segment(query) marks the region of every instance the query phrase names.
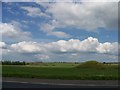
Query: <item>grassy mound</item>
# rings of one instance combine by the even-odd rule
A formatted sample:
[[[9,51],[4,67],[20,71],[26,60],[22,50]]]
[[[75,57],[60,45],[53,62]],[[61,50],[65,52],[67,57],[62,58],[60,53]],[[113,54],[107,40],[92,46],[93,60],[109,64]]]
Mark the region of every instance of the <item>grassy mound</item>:
[[[87,61],[83,63],[82,63],[76,67],[79,68],[91,68],[104,69],[105,67],[105,65],[99,62],[95,61]]]

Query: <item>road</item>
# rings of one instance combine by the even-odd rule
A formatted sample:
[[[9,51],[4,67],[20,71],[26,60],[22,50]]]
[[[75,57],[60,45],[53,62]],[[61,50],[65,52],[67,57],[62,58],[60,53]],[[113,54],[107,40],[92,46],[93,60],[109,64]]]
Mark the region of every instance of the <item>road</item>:
[[[15,78],[3,77],[2,82],[3,82],[2,85],[3,88],[115,88],[113,89],[116,90],[118,89],[114,89],[118,87],[118,81],[116,80],[66,80],[50,79],[37,79],[33,78],[35,79],[23,78]]]

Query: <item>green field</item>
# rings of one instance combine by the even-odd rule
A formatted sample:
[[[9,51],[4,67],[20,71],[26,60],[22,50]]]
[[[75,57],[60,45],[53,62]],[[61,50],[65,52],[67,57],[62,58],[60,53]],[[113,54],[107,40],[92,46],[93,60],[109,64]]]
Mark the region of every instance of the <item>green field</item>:
[[[86,80],[117,80],[118,78],[118,65],[114,64],[106,65],[105,64],[103,69],[103,67],[99,68],[97,68],[98,66],[93,68],[89,67],[81,67],[83,66],[77,67],[81,64],[77,63],[78,64],[74,63],[40,63],[42,64],[37,64],[21,65],[3,65],[2,68],[2,73],[3,77],[20,77],[33,78],[37,78],[54,79],[69,79]]]

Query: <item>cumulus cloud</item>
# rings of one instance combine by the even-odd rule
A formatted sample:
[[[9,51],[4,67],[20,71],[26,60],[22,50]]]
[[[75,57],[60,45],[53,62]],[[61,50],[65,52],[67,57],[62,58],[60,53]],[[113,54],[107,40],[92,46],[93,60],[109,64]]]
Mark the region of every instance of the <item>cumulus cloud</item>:
[[[4,42],[0,42],[0,50],[2,50],[3,57],[8,59],[10,58],[20,60],[26,60],[24,59],[31,60],[41,60],[56,61],[71,61],[88,60],[94,60],[92,59],[101,60],[117,60],[118,52],[118,42],[108,42],[100,43],[97,38],[89,37],[83,40],[76,39],[64,40],[60,40],[53,42],[46,43],[40,42],[24,41],[12,44],[7,44]],[[62,57],[62,60],[61,59]]]
[[[118,16],[118,5],[117,3],[99,2],[84,2],[82,3],[55,3],[50,6],[47,10],[46,12],[51,13],[53,17],[54,20],[58,20],[56,21],[59,22],[60,25],[69,26],[73,26],[78,28],[85,29],[89,31],[94,31],[99,28],[101,27],[109,29],[114,28],[116,28]],[[113,9],[110,9],[111,8]]]
[[[54,30],[58,24],[55,20],[52,20],[52,22],[48,24],[49,23],[45,24],[44,24],[40,26],[40,30],[41,30],[47,34],[47,35],[51,35],[61,38],[67,38],[72,37],[70,35],[65,33],[61,31],[56,31]]]
[[[0,48],[2,48],[6,47],[6,46],[5,42],[0,42]]]
[[[97,38],[89,37],[88,38],[82,41],[76,39],[75,41],[75,39],[71,39],[67,41],[63,40],[58,40],[60,41],[54,42],[52,43],[54,47],[56,44],[57,49],[62,52],[74,52],[72,51],[77,52],[75,51],[80,52],[89,52],[104,53],[114,54],[118,53],[118,43],[117,42],[111,43],[106,42],[104,43],[100,43]]]
[[[51,35],[55,36],[59,38],[67,38],[71,37],[71,36],[63,31],[58,31],[55,29],[59,28],[72,27],[80,29],[84,29],[85,30],[94,32],[98,30],[100,28],[104,28],[108,30],[108,29],[113,30],[113,29],[117,30],[118,28],[118,4],[117,0],[116,0],[113,2],[108,2],[108,0],[84,0],[77,1],[82,3],[73,3],[75,2],[74,0],[70,0],[70,4],[69,2],[68,4],[69,0],[61,1],[64,3],[60,3],[59,1],[56,1],[56,3],[50,3],[46,2],[46,3],[41,1],[37,1],[35,2],[44,8],[45,8],[45,11],[43,13],[42,11],[39,7],[35,7],[25,6],[20,8],[26,11],[27,11],[27,15],[31,16],[32,17],[45,17],[50,19],[51,20],[47,23],[40,25],[40,30],[41,30],[47,34],[47,35]]]
[[[20,42],[16,44],[12,44],[11,47],[12,49],[18,52],[24,53],[28,52],[26,53],[33,53],[40,52],[44,51],[44,49],[43,47],[42,49],[43,45],[41,45],[36,42],[30,42],[22,41],[24,42]]]
[[[34,7],[22,7],[20,8],[27,11],[27,15],[34,17],[38,16],[42,17],[46,17],[49,18],[49,15],[46,14],[42,12],[40,8]]]
[[[69,37],[71,36],[63,31],[57,32],[56,29],[58,28],[73,27],[78,29],[82,29],[88,31],[95,32],[100,28],[105,28],[107,30],[117,30],[118,28],[118,2],[108,2],[108,0],[101,0],[103,1],[97,0],[93,0],[93,2],[90,0],[85,0],[87,1],[81,0],[80,2],[82,3],[74,3],[74,1],[70,0],[73,2],[67,3],[67,1],[63,1],[63,3],[58,2],[49,4],[50,3],[35,2],[38,4],[44,7],[46,11],[44,12],[51,15],[51,21],[48,22],[41,26],[41,30],[42,30],[49,35],[53,35],[58,37],[62,37],[64,38]]]
[[[3,38],[8,38],[5,40],[10,39],[16,40],[15,39],[18,41],[21,40],[31,39],[30,38],[31,33],[29,32],[22,31],[20,27],[19,28],[19,23],[15,22],[11,23],[0,23],[1,32],[0,33],[1,33]]]
[[[10,49],[9,49],[7,44],[5,42],[1,42],[0,40],[0,54],[3,55],[1,54],[6,54],[10,52]]]
[[[107,42],[103,43],[100,43],[98,47],[95,49],[100,53],[117,53],[118,51],[118,43],[116,42],[112,43]]]
[[[53,53],[58,52],[62,53],[65,52],[63,53],[76,52],[85,52],[89,53],[87,52],[91,53],[89,52],[101,53],[116,54],[118,53],[118,44],[117,42],[111,43],[110,42],[100,43],[97,38],[89,37],[88,38],[82,41],[81,41],[77,39],[71,39],[67,41],[65,40],[60,40],[55,42],[45,43],[29,42],[21,42],[14,44],[11,45],[11,48],[16,51],[18,52],[25,53],[23,52],[30,53]]]

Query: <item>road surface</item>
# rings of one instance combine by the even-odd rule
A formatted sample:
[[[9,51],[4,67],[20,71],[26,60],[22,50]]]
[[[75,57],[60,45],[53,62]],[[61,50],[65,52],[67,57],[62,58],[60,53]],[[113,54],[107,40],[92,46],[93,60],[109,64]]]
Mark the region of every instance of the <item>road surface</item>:
[[[116,80],[66,80],[50,79],[37,79],[33,78],[35,79],[31,78],[33,79],[29,78],[15,78],[3,77],[2,80],[2,88],[115,88],[113,89],[116,90],[118,89],[114,89],[118,87],[118,81]]]

